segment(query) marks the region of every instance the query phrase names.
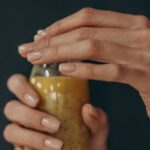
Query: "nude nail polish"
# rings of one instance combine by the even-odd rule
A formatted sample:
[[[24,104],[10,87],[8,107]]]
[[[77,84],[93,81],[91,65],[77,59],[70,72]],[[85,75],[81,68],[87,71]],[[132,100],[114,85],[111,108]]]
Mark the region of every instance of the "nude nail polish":
[[[26,93],[24,96],[24,98],[26,102],[29,106],[34,107],[38,104],[39,100],[38,96],[34,95],[36,94],[30,93]]]
[[[43,55],[43,51],[41,50],[42,51],[38,51],[27,54],[27,57],[28,61],[34,61],[40,59]]]
[[[63,146],[63,142],[57,139],[51,139],[53,138],[45,140],[45,141],[44,143],[46,147],[57,150],[61,150],[61,149]]]
[[[37,34],[34,38],[35,40],[39,40],[45,37],[47,34],[44,30],[40,30],[40,32],[39,30]]]
[[[60,121],[54,118],[50,117],[49,118],[47,117],[45,118],[43,118],[42,121],[42,125],[52,132],[55,132],[59,130],[60,126],[61,122],[60,124]]]
[[[32,51],[34,48],[33,49],[33,44],[26,44],[18,46],[18,49],[19,53],[23,53]]]
[[[45,31],[42,29],[41,29],[37,31],[37,34],[40,34]]]
[[[69,73],[74,72],[76,68],[76,65],[72,63],[63,63],[65,64],[60,64],[59,66],[59,70],[60,72]]]
[[[36,41],[38,36],[39,35],[35,35],[34,37],[34,41]]]

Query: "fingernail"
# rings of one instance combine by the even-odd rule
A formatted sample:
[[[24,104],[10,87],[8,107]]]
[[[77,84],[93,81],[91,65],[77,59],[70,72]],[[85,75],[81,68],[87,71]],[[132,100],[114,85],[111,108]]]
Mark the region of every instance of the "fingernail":
[[[19,53],[29,52],[33,50],[34,48],[33,44],[25,44],[18,46],[18,49]]]
[[[45,31],[42,29],[41,29],[37,31],[37,34],[40,34]]]
[[[19,46],[18,48],[19,52],[27,50],[26,49],[26,47],[24,46]]]
[[[47,128],[52,132],[55,132],[59,130],[60,126],[60,124],[61,124],[59,120],[52,118],[43,118],[42,121],[42,125]]]
[[[39,36],[44,36],[42,37],[46,36],[46,32],[43,30],[44,31],[40,31]]]
[[[38,36],[39,35],[35,35],[34,37],[34,41],[36,41]]]
[[[47,141],[46,139],[44,143],[46,147],[47,146],[49,148],[51,148],[57,150],[61,150],[61,149],[63,146],[63,142],[57,139],[47,139]]]
[[[27,54],[27,57],[28,61],[34,61],[40,59],[43,55],[43,51],[41,50],[39,51],[38,51]]]
[[[26,93],[24,96],[24,98],[26,102],[29,106],[33,107],[37,106],[37,105],[39,101],[38,95],[37,97],[35,94],[31,93]]]
[[[96,110],[97,109],[92,106],[93,105],[88,104],[88,110],[89,114],[95,117],[99,116],[99,112]]]
[[[62,72],[67,73],[74,72],[76,69],[76,65],[72,63],[62,63],[64,64],[60,64],[59,67],[59,71]]]
[[[34,37],[34,41],[38,40],[38,37],[41,33],[42,35],[44,31],[45,30],[41,29],[39,30],[38,30],[36,35]]]
[[[45,37],[47,34],[44,30],[40,30],[36,33],[38,34],[34,37],[36,39],[34,40],[39,40]]]

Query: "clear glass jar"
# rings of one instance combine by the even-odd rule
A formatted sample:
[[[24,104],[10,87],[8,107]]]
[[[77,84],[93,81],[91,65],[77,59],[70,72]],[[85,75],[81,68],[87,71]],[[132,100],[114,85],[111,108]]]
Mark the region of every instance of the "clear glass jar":
[[[89,92],[88,81],[84,79],[77,78],[66,76],[61,75],[58,68],[59,64],[57,62],[56,64],[42,65],[35,65],[33,68],[30,79],[30,82],[37,92],[38,92],[41,99],[41,103],[40,103],[38,108],[41,110],[51,114],[58,118],[61,122],[61,127],[59,132],[53,136],[60,139],[64,142],[64,145],[63,150],[88,150],[89,148],[89,132],[85,125],[84,124],[81,115],[82,107],[84,104],[89,102]],[[30,150],[32,149],[26,148],[24,149],[26,150]]]

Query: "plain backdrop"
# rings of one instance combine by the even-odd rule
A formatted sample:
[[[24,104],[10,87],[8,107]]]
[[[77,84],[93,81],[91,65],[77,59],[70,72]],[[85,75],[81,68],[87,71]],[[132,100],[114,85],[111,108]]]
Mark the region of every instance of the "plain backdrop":
[[[81,0],[1,0],[0,3],[0,149],[5,150],[9,150],[14,149],[6,142],[5,142],[2,136],[3,130],[6,124],[8,124],[7,120],[4,118],[3,111],[4,105],[10,100],[16,98],[8,92],[6,85],[6,81],[11,74],[18,73],[24,73],[27,77],[30,73],[31,65],[19,56],[17,50],[17,46],[22,43],[32,41],[32,38],[36,31],[49,25],[57,20],[66,16],[86,6],[89,6],[100,9],[105,9],[124,12],[126,13],[141,14],[145,15],[150,17],[150,4],[149,0]],[[108,143],[110,150],[150,150],[150,122],[146,115],[144,106],[139,95],[136,90],[127,85],[94,81],[90,81],[92,103],[98,107],[102,108],[107,112],[109,116],[110,126],[110,133]]]

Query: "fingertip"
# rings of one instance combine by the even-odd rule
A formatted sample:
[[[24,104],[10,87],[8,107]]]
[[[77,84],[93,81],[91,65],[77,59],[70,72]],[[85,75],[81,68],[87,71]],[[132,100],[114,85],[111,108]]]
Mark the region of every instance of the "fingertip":
[[[35,47],[35,46],[34,42],[30,43],[24,44],[18,46],[18,51],[21,56],[25,58],[27,53],[33,51]]]
[[[82,109],[82,113],[83,119],[85,123],[88,121],[85,121],[89,118],[89,114],[88,109],[89,104],[85,104]]]
[[[36,35],[34,35],[33,39],[36,43],[38,37],[37,33]]]
[[[39,30],[35,36],[34,37],[34,41],[36,41],[36,42],[41,40],[45,38],[46,38],[47,34],[48,33],[44,30]]]
[[[7,86],[10,91],[12,91],[12,87],[13,88],[15,83],[18,83],[19,80],[24,80],[22,81],[26,80],[26,77],[24,75],[20,74],[15,74],[11,76],[10,77],[7,81]]]
[[[98,111],[90,104],[86,104],[83,106],[82,113],[83,119],[86,125],[90,128],[91,128],[93,122],[94,123],[95,123],[97,119],[98,115]]]
[[[83,112],[85,112],[90,116],[94,117],[95,118],[99,117],[99,113],[100,113],[95,107],[90,104],[85,104],[83,107]]]
[[[82,113],[84,122],[91,131],[93,133],[97,132],[97,130],[102,129],[103,129],[103,128],[108,126],[108,121],[106,113],[101,109],[100,108],[96,108],[90,104],[86,104],[83,106]]]
[[[40,101],[39,95],[37,94],[33,88],[29,83],[26,77],[21,74],[17,74],[13,75],[9,78],[7,82],[8,88],[8,89],[18,97],[18,99],[27,105],[34,108],[37,107]]]

